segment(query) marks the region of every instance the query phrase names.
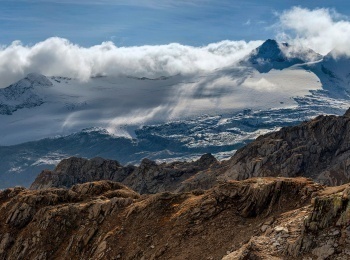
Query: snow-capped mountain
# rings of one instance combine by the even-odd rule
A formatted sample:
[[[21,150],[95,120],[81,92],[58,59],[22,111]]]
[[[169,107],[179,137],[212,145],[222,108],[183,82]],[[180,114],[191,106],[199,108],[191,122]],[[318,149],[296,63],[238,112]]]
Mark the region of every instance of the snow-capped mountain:
[[[260,72],[264,73],[268,72],[273,69],[281,70],[292,66],[298,64],[303,64],[307,62],[322,60],[322,56],[310,49],[306,48],[297,48],[286,43],[278,43],[277,41],[269,39],[260,46],[250,54],[247,60],[252,66]]]
[[[118,160],[123,163],[137,163],[145,157],[157,160],[170,160],[197,157],[204,153],[210,152],[219,158],[228,158],[237,149],[261,134],[308,119],[321,113],[334,114],[342,114],[350,105],[350,99],[344,90],[349,90],[347,58],[335,58],[330,54],[324,58],[309,49],[298,49],[288,44],[268,40],[238,64],[225,68],[193,75],[177,75],[152,79],[143,77],[115,76],[95,77],[86,82],[66,77],[48,77],[38,74],[30,74],[23,79],[0,91],[0,153],[2,160],[0,167],[0,188],[17,184],[28,185],[41,169],[54,166],[60,159],[74,155],[89,157],[100,156]]]
[[[319,65],[322,73],[324,74],[323,78],[325,87],[331,91],[337,89],[342,90],[348,95],[350,95],[350,57],[341,54],[337,54],[336,51],[332,51],[325,56],[322,61]]]
[[[30,73],[25,78],[10,86],[4,89],[0,89],[0,114],[5,115],[10,115],[14,112],[20,109],[27,108],[31,108],[42,105],[44,101],[40,93],[42,88],[46,88],[52,86],[52,84],[45,76],[34,73]]]

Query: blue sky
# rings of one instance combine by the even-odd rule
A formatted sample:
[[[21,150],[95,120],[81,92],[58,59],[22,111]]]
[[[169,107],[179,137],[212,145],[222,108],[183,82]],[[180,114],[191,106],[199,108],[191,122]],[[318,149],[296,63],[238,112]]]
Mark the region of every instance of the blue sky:
[[[278,18],[275,14],[295,6],[299,6],[313,9],[319,7],[333,8],[344,15],[350,15],[350,2],[342,0],[295,1],[289,0],[199,0],[118,0],[83,1],[71,0],[16,0],[6,1],[0,0],[0,44],[7,45],[16,39],[30,45],[54,36],[62,37],[82,46],[88,46],[99,44],[104,41],[112,41],[118,46],[124,46],[165,44],[173,42],[195,46],[200,46],[223,40],[262,40],[275,37],[275,32],[272,26]]]

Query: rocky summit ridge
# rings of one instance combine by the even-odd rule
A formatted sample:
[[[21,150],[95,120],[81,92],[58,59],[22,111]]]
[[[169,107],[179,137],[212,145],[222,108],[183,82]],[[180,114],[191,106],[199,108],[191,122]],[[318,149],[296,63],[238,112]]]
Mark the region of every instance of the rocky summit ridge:
[[[237,151],[235,155],[229,160],[229,165],[227,170],[222,178],[227,179],[235,179],[240,180],[258,176],[278,176],[293,177],[302,176],[311,178],[315,181],[328,185],[335,186],[350,182],[350,109],[342,116],[320,116],[296,126],[283,128],[279,131],[261,136],[251,143]]]
[[[349,259],[350,221],[349,184],[338,187],[326,187],[304,178],[254,178],[243,181],[230,181],[216,186],[206,191],[200,190],[182,193],[171,193],[167,192],[142,196],[121,184],[109,181],[92,182],[75,185],[69,189],[52,188],[41,190],[28,190],[24,188],[9,188],[0,193],[0,259],[7,259],[184,259]]]
[[[138,167],[130,165],[123,166],[114,160],[107,160],[99,157],[88,160],[88,159],[73,157],[62,160],[53,171],[46,170],[42,171],[30,187],[32,189],[42,189],[52,187],[62,187],[69,188],[74,185],[87,182],[103,180],[108,180],[121,182],[129,187],[142,194],[147,193],[156,193],[166,191],[175,191],[181,189],[185,189],[181,183],[199,173],[206,173],[220,169],[220,163],[210,154],[205,154],[195,162],[180,162],[164,163],[158,164],[150,159],[143,159]]]

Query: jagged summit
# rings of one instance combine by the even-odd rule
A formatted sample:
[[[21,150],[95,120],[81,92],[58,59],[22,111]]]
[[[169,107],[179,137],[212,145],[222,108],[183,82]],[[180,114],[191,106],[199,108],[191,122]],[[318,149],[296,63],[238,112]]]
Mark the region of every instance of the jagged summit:
[[[266,73],[273,69],[277,69],[281,70],[296,64],[302,64],[311,61],[319,60],[323,57],[310,49],[298,48],[289,44],[285,42],[280,43],[272,39],[268,39],[260,46],[253,51],[248,59],[248,62],[255,67],[258,71],[262,73]]]
[[[182,182],[202,171],[213,170],[220,164],[212,154],[205,154],[199,160],[192,162],[175,162],[158,164],[150,159],[143,159],[141,163],[138,167],[129,165],[123,166],[114,160],[106,160],[98,157],[88,160],[88,159],[73,157],[62,160],[53,171],[46,170],[42,171],[31,186],[31,189],[42,189],[52,187],[70,187],[79,183],[101,180],[110,180],[124,183],[135,190],[140,193],[155,193],[165,191],[174,191],[178,189],[182,186]]]
[[[285,56],[279,46],[279,45],[276,40],[268,39],[262,45],[256,49],[256,54],[252,56],[252,60],[260,59],[264,59],[272,61],[283,61],[286,59]]]

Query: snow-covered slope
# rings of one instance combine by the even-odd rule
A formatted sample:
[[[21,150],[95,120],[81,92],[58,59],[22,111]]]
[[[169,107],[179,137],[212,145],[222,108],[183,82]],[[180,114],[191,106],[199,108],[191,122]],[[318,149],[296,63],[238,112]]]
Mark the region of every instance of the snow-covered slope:
[[[0,114],[5,115],[10,115],[14,112],[20,109],[27,108],[32,108],[40,105],[44,103],[41,93],[43,89],[52,86],[52,83],[45,76],[34,73],[29,74],[23,79],[14,84],[4,89],[0,89]]]
[[[168,122],[168,121],[191,118],[205,114],[215,115],[238,112],[244,109],[261,110],[295,107],[299,104],[292,97],[309,95],[311,90],[317,90],[322,88],[315,75],[299,68],[288,68],[284,70],[275,70],[262,74],[250,67],[238,67],[224,69],[200,75],[185,76],[179,75],[160,80],[138,79],[123,76],[117,77],[105,77],[93,78],[88,82],[81,82],[77,80],[57,77],[46,78],[42,76],[37,78],[44,79],[46,86],[42,87],[41,82],[33,82],[34,87],[27,88],[22,94],[8,100],[3,94],[3,102],[11,113],[3,113],[0,117],[0,145],[11,145],[58,135],[67,135],[85,128],[98,127],[106,129],[112,134],[119,136],[133,136],[133,131],[128,131],[142,125]],[[27,78],[3,90],[3,92],[11,92],[14,86],[23,86]]]
[[[298,51],[292,46],[268,40],[240,63],[226,68],[194,75],[178,75],[153,79],[122,76],[108,76],[92,78],[86,82],[64,77],[48,77],[37,74],[32,74],[4,89],[0,89],[0,111],[6,111],[0,113],[0,153],[2,160],[0,167],[0,188],[16,184],[28,185],[42,167],[51,167],[60,159],[74,155],[89,157],[100,156],[119,160],[123,163],[136,163],[145,157],[161,160],[170,160],[196,157],[210,151],[220,158],[228,157],[238,148],[260,135],[286,125],[294,124],[322,113],[341,114],[350,106],[349,96],[344,94],[349,88],[347,59],[335,59],[329,55],[324,58],[308,49]]]

